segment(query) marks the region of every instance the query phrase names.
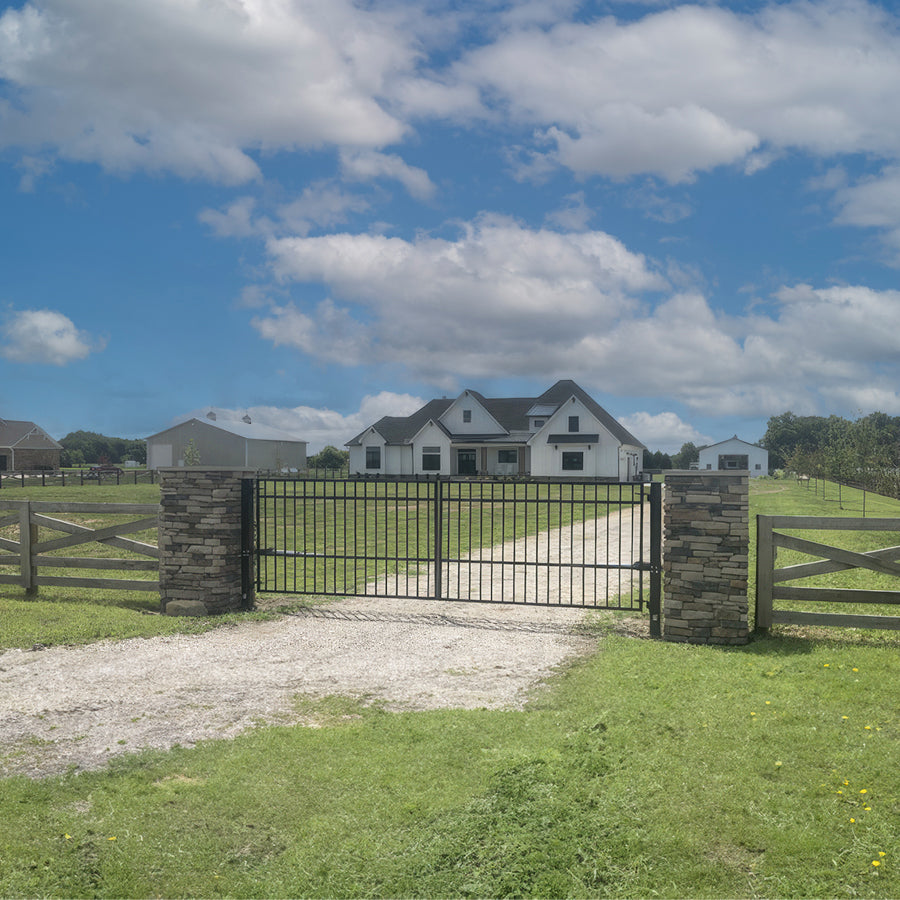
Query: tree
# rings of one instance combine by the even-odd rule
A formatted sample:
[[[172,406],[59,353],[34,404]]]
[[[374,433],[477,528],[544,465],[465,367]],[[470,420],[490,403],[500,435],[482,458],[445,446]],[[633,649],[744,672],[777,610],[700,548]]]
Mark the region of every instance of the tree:
[[[349,465],[349,452],[340,450],[332,445],[328,445],[323,450],[309,458],[307,462],[310,468],[327,469],[343,469]]]
[[[198,466],[201,461],[201,456],[193,438],[191,438],[188,442],[183,451],[183,458],[185,466]]]
[[[61,465],[66,466],[80,466],[103,462],[119,464],[129,459],[142,463],[146,463],[146,441],[140,440],[110,437],[94,432],[79,431],[70,433],[60,440],[63,450],[61,454]]]
[[[654,452],[645,449],[643,455],[643,467],[645,470],[668,469],[672,469],[672,459],[670,455],[658,450]]]
[[[686,442],[681,448],[671,459],[672,468],[685,470],[690,468],[691,463],[695,463],[699,461],[699,456],[700,448],[696,447],[693,442]]]

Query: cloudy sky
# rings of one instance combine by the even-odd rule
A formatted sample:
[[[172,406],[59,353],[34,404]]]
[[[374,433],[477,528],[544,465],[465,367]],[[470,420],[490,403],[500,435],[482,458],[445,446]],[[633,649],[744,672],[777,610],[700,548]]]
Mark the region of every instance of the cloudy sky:
[[[210,407],[251,416],[309,439],[312,448],[342,443],[383,414],[406,414],[426,400],[473,388],[488,396],[535,396],[560,378],[574,378],[651,449],[677,450],[685,441],[759,440],[770,416],[785,413],[857,416],[876,409],[900,416],[900,19],[894,4],[845,0],[797,2],[580,2],[569,0],[21,0],[0,5],[0,417],[34,420],[57,438],[79,428],[124,437],[144,437]]]

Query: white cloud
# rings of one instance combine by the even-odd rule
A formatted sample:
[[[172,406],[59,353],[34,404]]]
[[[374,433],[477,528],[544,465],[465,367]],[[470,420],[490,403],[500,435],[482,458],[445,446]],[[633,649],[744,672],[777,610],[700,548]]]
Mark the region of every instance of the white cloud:
[[[308,442],[308,452],[311,456],[328,444],[342,449],[344,444],[385,415],[409,415],[423,405],[424,400],[410,394],[381,391],[374,394],[364,396],[357,411],[345,414],[331,409],[302,406],[283,408],[263,405],[237,409],[214,407],[218,423],[239,422],[245,415],[249,415],[252,422],[281,430]],[[194,417],[203,419],[211,407],[204,407],[175,418],[172,424]]]
[[[434,95],[446,88],[458,103],[468,89],[472,105],[456,113],[510,120],[535,128],[557,144],[549,156],[578,173],[624,177],[639,173],[654,173],[673,182],[689,180],[697,173],[719,165],[743,162],[749,174],[766,165],[782,150],[797,149],[823,157],[864,152],[896,159],[900,142],[900,120],[884,113],[892,108],[900,83],[900,45],[896,42],[897,19],[881,8],[864,2],[833,2],[772,4],[749,16],[712,6],[686,5],[621,22],[607,16],[588,23],[561,21],[549,28],[512,27],[494,41],[469,52],[420,95],[445,115],[445,108]],[[427,117],[430,109],[422,104],[409,111]]]
[[[112,5],[93,0],[31,0],[0,15],[0,71],[9,99],[0,109],[0,144],[43,153],[54,148],[65,158],[99,163],[112,171],[151,170],[240,184],[260,177],[265,152],[339,147],[344,176],[352,180],[396,179],[417,199],[430,199],[436,190],[427,172],[384,150],[410,137],[415,120],[493,123],[506,132],[498,152],[519,158],[518,177],[539,177],[560,164],[583,176],[627,177],[644,173],[683,183],[716,166],[737,164],[749,175],[795,149],[826,158],[839,154],[866,154],[892,161],[900,156],[900,120],[889,111],[900,89],[900,49],[897,16],[862,0],[781,3],[746,15],[706,4],[647,11],[638,18],[576,21],[572,0],[485,5],[477,11],[416,4],[360,4],[347,0],[193,0],[136,0]],[[464,28],[477,28],[486,40],[471,51],[458,39]],[[22,179],[25,190],[33,186],[37,171]]]
[[[348,310],[336,306],[328,299],[318,304],[313,315],[307,315],[291,304],[284,306],[273,306],[265,316],[255,317],[251,323],[265,339],[271,340],[275,346],[290,346],[318,359],[343,365],[363,364],[366,360],[369,342],[367,333],[363,325],[353,319]]]
[[[272,240],[267,243],[275,276],[283,282],[322,282],[344,307],[330,306],[310,314],[280,308],[254,322],[262,334],[289,343],[312,355],[356,365],[364,359],[345,345],[338,354],[322,337],[322,315],[340,316],[354,349],[369,361],[401,363],[430,379],[467,373],[472,377],[496,373],[501,366],[538,367],[544,372],[552,370],[587,330],[609,327],[636,302],[635,295],[665,288],[666,282],[641,255],[629,252],[619,241],[602,232],[560,233],[546,230],[532,231],[506,219],[486,217],[466,227],[456,241],[423,236],[414,241],[375,235],[336,234],[321,237]],[[365,340],[361,325],[350,331],[350,317],[365,324]]]
[[[4,327],[5,345],[0,347],[0,355],[13,362],[50,364],[60,366],[85,358],[92,352],[102,349],[105,342],[93,339],[85,332],[79,331],[68,317],[56,311],[45,310],[26,310],[14,313]]]
[[[252,236],[268,230],[264,224],[253,218],[256,205],[256,201],[253,197],[243,196],[230,203],[223,211],[208,209],[204,209],[198,215],[198,219],[210,227],[216,235],[223,237],[240,238]]]
[[[677,452],[684,443],[691,442],[701,446],[713,442],[710,437],[698,431],[695,427],[684,421],[674,412],[666,411],[658,414],[638,412],[619,418],[619,422],[651,450],[661,450],[667,453]]]
[[[584,231],[595,214],[593,210],[586,205],[584,190],[565,196],[566,205],[547,214],[546,219],[548,223],[564,230],[579,231]]]
[[[878,291],[859,286],[820,288],[803,285],[781,288],[764,307],[754,300],[748,313],[716,314],[706,296],[693,287],[674,292],[649,261],[602,232],[563,233],[527,229],[509,220],[486,217],[466,227],[456,241],[422,236],[414,242],[381,236],[340,234],[317,238],[272,240],[268,245],[273,271],[287,292],[292,282],[325,284],[333,298],[310,310],[292,304],[270,307],[253,321],[262,336],[315,357],[348,365],[391,362],[434,384],[451,385],[492,377],[571,378],[633,396],[666,396],[701,414],[752,417],[787,409],[803,414],[843,407],[851,396],[893,398],[900,355],[900,291]],[[647,300],[658,292],[668,292],[652,306]]]
[[[293,200],[274,204],[268,214],[259,211],[260,204],[255,197],[247,196],[239,197],[222,210],[204,209],[198,215],[198,219],[208,225],[217,236],[233,238],[266,237],[289,234],[305,236],[315,229],[333,227],[346,222],[353,214],[362,213],[369,209],[369,203],[364,197],[346,192],[330,181],[317,181],[305,187],[300,196]]]
[[[0,17],[0,72],[13,101],[2,106],[0,144],[41,147],[50,144],[68,159],[98,162],[109,170],[168,170],[184,176],[200,176],[233,184],[257,178],[260,170],[248,151],[270,148],[289,149],[337,145],[370,149],[398,141],[407,127],[381,104],[390,79],[416,62],[415,35],[405,26],[396,9],[380,12],[343,0],[310,0],[301,6],[287,0],[213,0],[203,3],[174,0],[136,0],[112,5],[91,0],[31,0],[21,10],[9,9]]]
[[[276,212],[279,223],[278,232],[282,234],[306,235],[315,228],[330,228],[346,222],[352,215],[366,212],[369,208],[369,202],[363,197],[345,191],[329,181],[320,181],[312,184],[305,188],[299,198],[279,206]]]
[[[370,181],[380,178],[387,178],[399,181],[413,197],[422,200],[432,198],[436,188],[424,170],[407,164],[396,154],[386,154],[369,150],[344,150],[341,155],[342,174],[349,180]]]
[[[833,176],[831,182],[836,185],[835,202],[839,209],[836,221],[840,224],[883,229],[881,238],[887,250],[890,263],[900,267],[900,165],[887,166],[876,176],[864,178],[853,184],[847,184],[845,179],[839,180],[845,173],[841,170]]]

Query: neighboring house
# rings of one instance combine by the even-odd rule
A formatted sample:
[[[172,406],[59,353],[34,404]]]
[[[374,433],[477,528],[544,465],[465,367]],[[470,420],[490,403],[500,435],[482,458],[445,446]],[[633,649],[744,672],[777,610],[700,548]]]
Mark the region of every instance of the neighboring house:
[[[621,482],[640,479],[644,446],[572,380],[560,381],[537,398],[489,399],[470,389],[453,399],[434,399],[408,417],[384,417],[347,443],[350,453],[350,470],[353,474],[474,476],[479,475],[504,476],[517,475],[602,478]]]
[[[256,470],[302,470],[306,468],[306,441],[264,425],[254,424],[248,415],[240,421],[217,421],[217,414],[213,410],[203,419],[192,418],[147,438],[147,467],[151,469],[186,465],[194,461],[201,466],[221,466],[244,467]]]
[[[60,466],[60,454],[63,448],[42,429],[33,422],[0,419],[0,472],[13,471],[57,470]]]
[[[704,448],[700,450],[698,469],[703,470],[749,470],[751,477],[756,477],[768,475],[768,451],[756,445],[740,440],[736,435],[732,438]]]

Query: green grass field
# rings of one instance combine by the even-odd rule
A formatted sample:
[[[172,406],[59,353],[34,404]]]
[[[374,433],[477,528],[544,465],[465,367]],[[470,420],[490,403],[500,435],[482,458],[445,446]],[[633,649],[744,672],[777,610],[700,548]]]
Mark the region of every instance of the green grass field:
[[[523,711],[451,711],[397,714],[339,699],[297,702],[321,727],[264,727],[230,741],[120,758],[106,771],[32,781],[16,778],[0,779],[0,896],[97,897],[195,896],[214,897],[900,897],[900,713],[894,700],[900,639],[895,632],[781,628],[740,648],[698,647],[629,638],[616,633],[616,615],[597,613],[598,652],[569,666]],[[823,501],[791,482],[766,481],[753,486],[752,512],[822,514]],[[14,598],[2,611],[5,624],[28,604]],[[899,505],[884,500],[884,510],[869,515],[894,515]]]

